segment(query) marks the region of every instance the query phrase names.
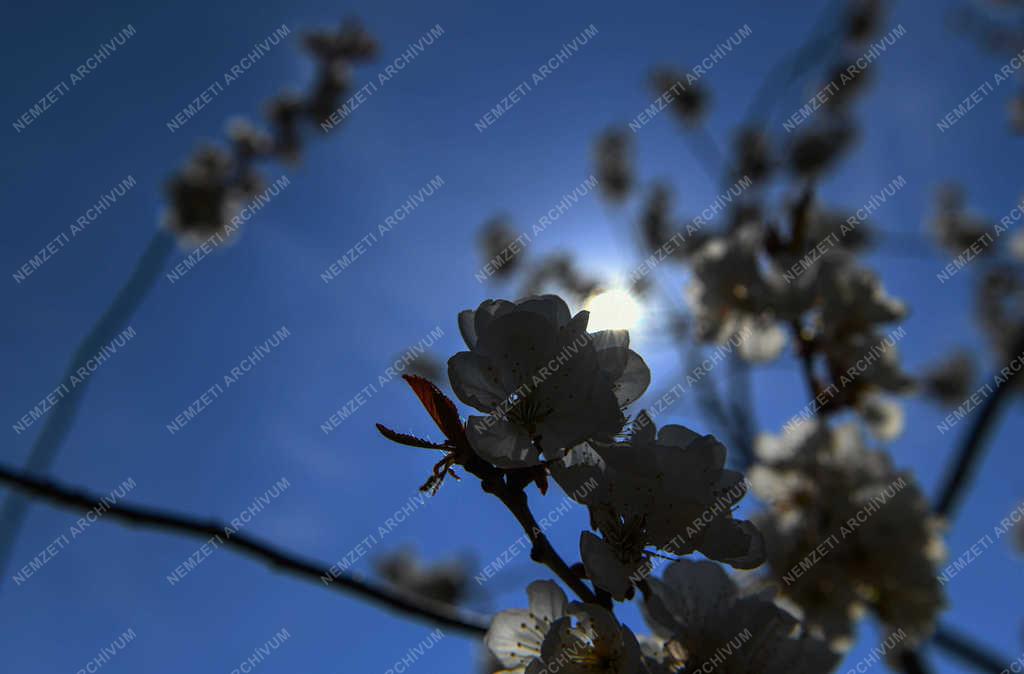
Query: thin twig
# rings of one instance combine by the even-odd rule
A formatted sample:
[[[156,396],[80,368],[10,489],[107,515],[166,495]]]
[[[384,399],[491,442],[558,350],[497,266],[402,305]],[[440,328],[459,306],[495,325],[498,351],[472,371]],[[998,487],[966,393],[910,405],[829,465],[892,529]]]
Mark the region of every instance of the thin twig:
[[[156,232],[136,264],[131,275],[76,348],[60,381],[66,383],[89,358],[94,356],[122,330],[126,328],[128,323],[154,287],[165,262],[175,247],[175,237],[162,228]],[[39,473],[48,470],[70,429],[83,399],[89,379],[71,391],[51,413],[32,446],[26,466],[28,472]],[[0,578],[4,573],[28,508],[28,501],[18,494],[9,494],[0,513]]]
[[[530,509],[524,487],[529,483],[529,479],[523,480],[524,484],[510,485],[500,471],[474,457],[465,463],[466,470],[479,478],[484,491],[492,494],[500,500],[519,522],[532,543],[531,558],[535,561],[546,566],[562,580],[584,603],[594,603],[598,600],[595,595],[572,570],[555,549],[543,532]],[[535,440],[535,444],[539,447],[539,440]],[[514,479],[510,473],[508,480]]]
[[[570,568],[555,549],[541,529],[529,508],[525,492],[507,490],[496,494],[517,519],[530,539],[533,547],[531,554],[532,559],[546,566],[574,591],[584,603],[596,603],[596,596]]]
[[[200,521],[187,516],[160,510],[121,503],[107,506],[104,515],[126,523],[167,530],[206,540],[216,536],[223,537],[225,546],[250,556],[274,568],[343,592],[354,594],[375,604],[430,623],[447,627],[479,637],[486,632],[490,620],[484,616],[459,609],[448,604],[379,585],[348,572],[338,573],[320,563],[279,548],[244,533],[235,533],[225,537],[226,526],[215,521]],[[100,496],[28,475],[0,466],[0,481],[31,495],[68,508],[89,511],[100,502]]]

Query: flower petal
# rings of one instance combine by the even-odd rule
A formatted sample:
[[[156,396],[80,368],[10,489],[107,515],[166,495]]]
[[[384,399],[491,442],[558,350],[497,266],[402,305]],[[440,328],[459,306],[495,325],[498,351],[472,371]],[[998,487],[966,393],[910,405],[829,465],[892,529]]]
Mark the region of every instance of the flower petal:
[[[591,341],[596,351],[601,369],[610,375],[610,380],[614,381],[619,378],[626,366],[629,353],[629,333],[625,330],[601,330],[591,334]]]
[[[631,350],[627,354],[627,359],[623,370],[615,382],[613,389],[620,407],[624,408],[639,399],[650,385],[651,373],[641,356]]]
[[[489,359],[474,352],[463,351],[457,353],[448,360],[448,376],[453,391],[462,402],[484,412],[490,412],[505,400],[507,394],[498,379],[493,365]]]
[[[765,562],[766,554],[764,539],[759,530],[751,522],[722,517],[715,520],[709,524],[702,541],[698,547],[705,556],[741,569],[753,569]]]
[[[539,453],[533,444],[530,437],[522,427],[500,418],[488,416],[470,416],[466,426],[467,437],[473,449],[480,457],[496,466],[504,468],[518,468],[538,465],[540,462]]]
[[[488,358],[495,369],[505,391],[510,394],[524,385],[531,386],[536,375],[551,359],[557,348],[558,332],[544,316],[529,312],[510,312],[496,318],[490,322],[486,331],[478,331],[478,339],[474,352]]]
[[[458,326],[462,337],[466,345],[469,349],[473,349],[477,340],[477,335],[475,325],[475,312],[472,310],[463,310],[458,315]]]
[[[546,626],[537,621],[529,610],[520,609],[499,612],[493,619],[484,639],[484,643],[504,666],[510,668],[521,667],[540,655],[541,648],[546,630]]]
[[[530,610],[533,615],[542,620],[552,622],[566,615],[569,603],[564,592],[558,584],[549,580],[531,582],[527,589]]]
[[[491,322],[496,318],[506,314],[514,310],[515,306],[514,304],[505,300],[484,300],[473,313],[474,330],[473,331],[477,338],[486,331]],[[469,348],[475,348],[475,345]]]
[[[632,584],[629,577],[632,572],[616,558],[613,552],[606,542],[589,531],[583,531],[580,540],[580,550],[581,558],[590,580],[597,586],[609,592],[616,601],[624,601]]]
[[[568,324],[571,315],[568,306],[561,297],[551,294],[529,297],[516,303],[516,310],[533,312],[544,316],[556,329]]]

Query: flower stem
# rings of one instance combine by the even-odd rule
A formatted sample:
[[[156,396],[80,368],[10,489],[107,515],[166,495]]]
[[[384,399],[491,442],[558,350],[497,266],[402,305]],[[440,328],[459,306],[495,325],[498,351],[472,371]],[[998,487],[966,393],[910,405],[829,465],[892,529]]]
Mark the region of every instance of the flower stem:
[[[521,525],[532,544],[531,559],[546,566],[560,578],[584,603],[596,603],[597,599],[595,595],[571,569],[554,548],[540,527],[530,509],[525,491],[512,489],[501,479],[484,481],[484,490],[495,495],[509,510]]]

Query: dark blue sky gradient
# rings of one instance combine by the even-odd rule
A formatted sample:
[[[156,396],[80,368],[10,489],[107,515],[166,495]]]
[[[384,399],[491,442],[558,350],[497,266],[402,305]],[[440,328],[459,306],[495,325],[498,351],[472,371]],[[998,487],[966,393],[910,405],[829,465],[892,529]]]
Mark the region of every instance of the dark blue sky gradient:
[[[104,493],[131,476],[137,483],[132,502],[229,520],[283,476],[292,486],[247,525],[246,531],[331,564],[386,521],[421,485],[435,458],[382,440],[372,425],[381,420],[402,431],[434,431],[400,380],[384,385],[330,436],[319,424],[383,372],[400,353],[438,326],[446,334],[430,351],[443,360],[460,348],[455,313],[501,291],[474,280],[480,262],[474,244],[480,222],[500,211],[525,229],[589,175],[593,138],[610,124],[627,122],[650,103],[649,67],[696,62],[745,23],[754,33],[705,78],[713,96],[709,131],[724,145],[770,66],[806,37],[821,2],[630,3],[324,2],[211,3],[188,0],[162,6],[132,3],[8,5],[3,29],[5,97],[0,101],[3,226],[0,230],[0,300],[10,321],[0,335],[8,369],[0,400],[7,429],[57,384],[71,351],[125,279],[158,225],[164,179],[205,139],[218,138],[227,118],[258,115],[262,102],[283,88],[304,88],[313,70],[299,49],[298,32],[357,15],[381,42],[381,59],[357,72],[362,83],[437,23],[446,33],[356,110],[341,127],[311,143],[300,165],[268,169],[292,183],[247,225],[235,244],[216,252],[174,285],[162,278],[131,324],[138,336],[94,374],[78,420],[52,471],[60,479]],[[383,672],[432,629],[284,575],[222,548],[172,588],[165,579],[199,542],[101,521],[19,587],[6,577],[0,585],[0,645],[8,672],[75,672],[127,628],[138,636],[103,672],[229,672],[283,626],[293,637],[257,668],[261,672]],[[937,184],[962,180],[979,212],[998,219],[1019,199],[1021,183],[1002,109],[1013,88],[1007,83],[944,135],[934,123],[1003,64],[948,29],[952,0],[899,2],[889,17],[908,31],[879,61],[873,86],[858,107],[863,126],[860,146],[822,188],[830,204],[854,209],[900,173],[908,185],[873,218],[880,227],[919,237]],[[870,258],[892,292],[912,306],[902,356],[911,371],[964,344],[991,370],[990,358],[973,323],[970,269],[941,286],[934,276],[947,261],[943,253],[896,257],[891,251]],[[379,543],[355,568],[368,574],[374,554],[411,542],[431,560],[466,550],[483,566],[520,536],[513,519],[469,481],[450,484]],[[1020,559],[1004,538],[948,585],[953,609],[945,620],[1015,658],[1021,646]],[[951,558],[961,554],[1021,501],[1020,407],[1009,408],[949,538]],[[598,272],[625,274],[636,260],[623,258],[625,218],[591,195],[532,243],[530,253],[568,248]],[[664,177],[679,187],[678,213],[692,215],[713,200],[718,188],[700,171],[670,114],[662,114],[636,135],[642,180]],[[934,429],[943,412],[911,399],[908,432],[891,447],[897,464],[911,467],[931,494],[967,422],[943,437]],[[759,424],[773,433],[807,401],[794,361],[789,356],[754,379]],[[164,425],[282,325],[292,335],[180,432],[171,436]],[[436,174],[446,185],[328,285],[319,273]],[[173,135],[164,123],[282,23],[293,32]],[[10,123],[129,22],[136,35],[20,134]],[[20,285],[10,275],[129,173],[135,188]],[[485,132],[473,123],[590,23],[600,33]],[[481,590],[474,606],[484,611],[523,605],[526,582],[546,575],[524,557]],[[76,519],[66,511],[35,505],[14,554],[15,568],[27,562]],[[433,647],[416,666],[422,672],[472,672],[475,644],[453,634]],[[677,366],[643,333],[633,341],[662,382]],[[22,435],[7,430],[3,464],[23,465],[40,423]],[[560,549],[573,552],[584,513],[577,510],[550,532]],[[686,401],[667,416],[702,431],[709,427]],[[786,94],[780,109],[787,116],[814,92],[806,87]],[[851,665],[881,637],[867,624]],[[940,672],[962,671],[930,649]],[[623,613],[642,629],[634,610]]]

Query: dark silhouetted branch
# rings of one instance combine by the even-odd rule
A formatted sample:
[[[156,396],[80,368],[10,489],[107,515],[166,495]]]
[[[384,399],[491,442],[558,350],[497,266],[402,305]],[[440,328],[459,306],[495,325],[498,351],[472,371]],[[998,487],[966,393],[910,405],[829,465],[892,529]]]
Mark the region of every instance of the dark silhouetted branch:
[[[900,669],[907,674],[929,674],[929,670],[919,652],[915,651],[904,651],[899,655]]]
[[[1001,674],[1006,671],[1008,663],[984,647],[977,644],[960,635],[949,627],[939,626],[933,638],[933,643],[960,661],[972,666],[979,671]]]
[[[995,390],[984,400],[971,425],[957,454],[955,462],[949,470],[936,502],[935,510],[938,515],[948,519],[953,515],[966,486],[980,460],[988,437],[994,427],[1003,406],[1008,403],[1014,390],[1013,380],[1016,373],[1010,369],[1002,380],[997,382]],[[1024,330],[1021,330],[1012,353],[1016,359],[1024,350]]]
[[[501,471],[477,459],[473,458],[465,464],[465,469],[480,479],[483,490],[492,494],[500,500],[519,522],[532,544],[531,559],[547,567],[554,573],[585,603],[594,603],[598,600],[595,595],[579,576],[575,574],[549,541],[530,510],[524,484],[519,484],[517,488],[509,484],[503,476]],[[539,447],[539,440],[534,443]]]
[[[236,533],[224,538],[224,545],[257,559],[274,568],[339,591],[346,592],[380,606],[433,624],[451,628],[475,636],[483,636],[490,622],[485,616],[465,611],[444,603],[414,595],[371,582],[347,572],[338,573],[333,569],[329,570],[320,563],[279,548],[246,534]],[[152,529],[163,529],[205,540],[225,533],[225,526],[215,521],[200,521],[187,516],[151,508],[121,504],[106,506],[104,516]],[[38,498],[75,510],[90,510],[100,502],[100,496],[0,467],[0,481]]]

